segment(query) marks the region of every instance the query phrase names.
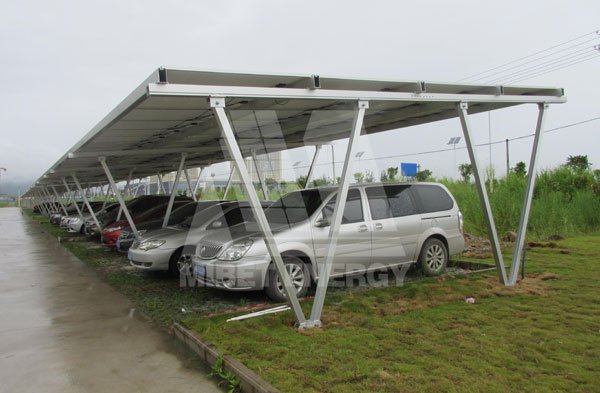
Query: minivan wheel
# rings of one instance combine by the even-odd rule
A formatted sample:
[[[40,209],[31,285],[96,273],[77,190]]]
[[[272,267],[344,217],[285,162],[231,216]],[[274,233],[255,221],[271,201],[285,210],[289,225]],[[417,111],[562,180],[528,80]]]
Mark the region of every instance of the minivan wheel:
[[[434,238],[430,238],[425,243],[421,251],[419,259],[419,263],[426,276],[436,276],[445,271],[447,265],[448,253],[446,246],[441,240]]]
[[[300,258],[292,256],[283,256],[282,258],[293,285],[296,290],[296,294],[299,298],[305,295],[310,285],[310,274],[306,265]],[[281,303],[287,301],[287,297],[284,289],[282,280],[278,276],[274,265],[271,265],[268,271],[267,285],[265,291],[270,298]]]
[[[177,249],[172,255],[169,261],[169,272],[171,276],[178,277],[180,273],[179,259],[180,260],[182,253],[182,249]]]

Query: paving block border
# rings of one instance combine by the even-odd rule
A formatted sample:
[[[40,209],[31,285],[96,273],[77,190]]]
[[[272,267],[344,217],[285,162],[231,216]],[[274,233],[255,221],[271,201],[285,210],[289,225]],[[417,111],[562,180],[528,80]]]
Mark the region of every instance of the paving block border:
[[[221,354],[215,345],[207,341],[194,332],[186,328],[178,323],[174,323],[174,329],[175,337],[179,340],[206,362],[211,368],[216,362],[217,358],[223,356],[223,365],[225,369],[234,373],[241,383],[241,390],[245,393],[281,393],[266,381],[240,362],[227,354]]]

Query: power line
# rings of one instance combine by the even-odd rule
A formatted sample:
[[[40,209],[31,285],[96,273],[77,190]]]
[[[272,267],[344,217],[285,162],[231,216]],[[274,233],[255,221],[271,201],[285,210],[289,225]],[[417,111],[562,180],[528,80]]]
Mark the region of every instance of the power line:
[[[425,151],[414,153],[410,153],[380,157],[369,158],[361,159],[364,161],[373,161],[390,159],[431,154],[454,151],[454,148],[445,148],[443,149]],[[543,133],[548,133],[572,127],[591,122],[600,120],[600,116],[565,125],[546,130]],[[475,147],[481,147],[491,145],[502,144],[506,142],[506,139],[491,142],[476,144]],[[509,142],[533,137],[536,133],[532,133],[512,138],[508,138]],[[295,169],[310,168],[310,165],[306,165],[300,166],[292,167]],[[315,166],[328,166],[332,164],[331,161],[327,163],[315,164]],[[216,176],[229,175],[229,172],[216,174]],[[463,150],[467,147],[460,147],[456,150]],[[336,161],[333,163],[342,163],[345,161]],[[289,168],[282,168],[282,170],[287,169],[293,169]]]
[[[534,75],[529,75],[525,76],[509,81],[509,83],[514,83],[522,81],[543,75],[549,73],[562,69],[591,60],[599,56],[600,56],[600,53],[595,53],[584,58],[572,61],[566,64],[561,65],[538,73]]]
[[[545,62],[538,64],[533,65],[501,76],[495,79],[491,80],[490,84],[491,83],[512,79],[512,77],[522,74],[537,73],[541,69],[548,67],[552,67],[558,63],[568,62],[573,60],[574,58],[578,58],[583,56],[587,56],[591,53],[595,53],[595,47],[587,47],[574,52],[569,53],[557,58],[551,59]]]
[[[599,34],[599,30],[595,30],[590,32],[558,44],[545,49],[523,57],[513,60],[498,66],[492,68],[461,79],[457,82],[468,80],[478,76],[483,75],[496,70],[503,68],[507,66],[535,56],[541,54],[570,43],[581,39],[587,36],[594,34]],[[560,51],[555,52],[559,53]],[[596,39],[597,37],[593,38]]]
[[[594,41],[598,40],[599,37],[594,37],[594,38],[560,50],[528,61],[523,63],[518,64],[500,71],[487,75],[481,77],[471,81],[471,83],[505,73],[512,70],[537,62],[544,59],[551,58],[561,53],[588,43]],[[590,49],[592,47],[588,44],[585,48],[576,50],[569,53],[564,54],[558,57],[559,58]],[[546,61],[557,60],[555,59],[550,59]]]

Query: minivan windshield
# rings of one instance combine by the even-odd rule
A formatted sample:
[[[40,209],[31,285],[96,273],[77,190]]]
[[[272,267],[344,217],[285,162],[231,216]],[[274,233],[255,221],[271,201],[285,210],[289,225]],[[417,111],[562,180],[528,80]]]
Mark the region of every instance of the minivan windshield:
[[[268,222],[276,224],[294,224],[308,219],[321,205],[326,197],[333,192],[330,190],[314,189],[291,192],[273,203],[265,212]]]

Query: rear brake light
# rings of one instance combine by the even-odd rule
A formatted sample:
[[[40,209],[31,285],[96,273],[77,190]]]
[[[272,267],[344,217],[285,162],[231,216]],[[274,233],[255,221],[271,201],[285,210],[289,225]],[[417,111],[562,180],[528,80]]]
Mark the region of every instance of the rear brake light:
[[[463,233],[464,235],[464,221],[462,213],[459,210],[458,213],[458,219],[459,229],[462,235]]]

